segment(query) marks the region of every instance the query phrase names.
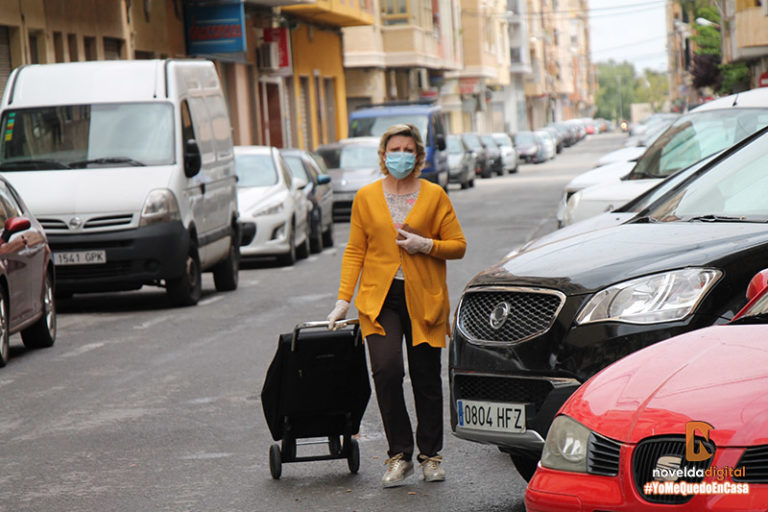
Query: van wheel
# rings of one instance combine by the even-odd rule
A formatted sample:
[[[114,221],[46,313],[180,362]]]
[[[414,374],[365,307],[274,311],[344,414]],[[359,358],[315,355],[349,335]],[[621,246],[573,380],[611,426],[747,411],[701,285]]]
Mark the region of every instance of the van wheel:
[[[277,257],[280,265],[285,266],[290,266],[294,264],[296,260],[296,249],[294,235],[293,230],[293,226],[291,226],[290,231],[287,238],[289,243],[289,250],[285,253]]]
[[[232,238],[227,258],[214,266],[213,271],[213,276],[215,287],[217,291],[232,291],[237,289],[238,285],[240,254],[236,241],[240,238],[236,231]]]
[[[55,343],[57,325],[54,293],[50,274],[46,273],[44,283],[42,302],[42,313],[40,318],[33,324],[21,332],[21,336],[24,346],[29,349],[35,349],[51,347]]]
[[[8,315],[8,302],[6,292],[4,287],[0,285],[0,367],[4,367],[7,363],[9,359],[9,355],[10,351],[9,346],[9,335],[8,328],[9,324]]]
[[[323,232],[322,239],[324,247],[332,247],[334,244],[334,238],[333,233],[334,223],[332,219],[327,230]]]
[[[202,289],[200,263],[196,245],[191,244],[185,263],[184,271],[182,276],[174,279],[166,280],[166,286],[168,295],[172,304],[176,306],[189,306],[197,304],[200,298]]]

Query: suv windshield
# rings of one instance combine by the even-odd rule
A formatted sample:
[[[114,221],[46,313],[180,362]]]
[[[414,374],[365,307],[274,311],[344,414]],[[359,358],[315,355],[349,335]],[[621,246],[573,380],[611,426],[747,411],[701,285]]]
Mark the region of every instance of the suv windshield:
[[[325,161],[329,169],[336,169],[343,168],[347,169],[370,168],[378,168],[379,157],[378,156],[378,146],[364,144],[350,144],[344,146],[325,148],[318,148],[317,152]]]
[[[0,142],[0,168],[4,172],[43,169],[53,169],[111,167],[118,165],[167,165],[174,164],[173,111],[170,103],[121,103],[114,104],[74,105],[13,110],[4,112],[1,123],[4,136]]]
[[[404,115],[385,115],[351,119],[349,137],[375,136],[379,137],[391,126],[397,124],[414,124],[419,130],[423,140],[428,141],[429,137],[428,131],[429,121],[427,115],[402,114]]]
[[[454,135],[447,136],[446,143],[447,149],[450,154],[460,154],[464,152],[464,149],[460,141],[459,137]]]
[[[695,111],[680,118],[658,137],[639,160],[627,179],[663,178],[703,158],[734,144],[768,124],[768,109],[756,108],[730,108],[696,113]]]
[[[705,173],[678,190],[663,198],[661,203],[656,205],[648,211],[648,215],[659,221],[734,222],[768,222],[768,203],[764,200],[768,192],[768,175],[765,171],[768,166],[768,152],[765,147],[768,142],[768,131],[728,157],[715,164]]]

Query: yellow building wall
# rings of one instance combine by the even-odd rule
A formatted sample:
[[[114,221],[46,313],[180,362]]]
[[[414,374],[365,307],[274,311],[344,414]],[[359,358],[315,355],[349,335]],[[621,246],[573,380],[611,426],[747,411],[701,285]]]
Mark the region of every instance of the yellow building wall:
[[[734,32],[736,36],[737,46],[741,48],[747,48],[755,46],[764,46],[768,45],[768,17],[762,15],[762,7],[755,7],[754,4],[748,6],[741,6],[737,5],[737,9],[735,17],[735,28]]]
[[[304,141],[301,129],[297,135],[299,148],[311,149],[330,141],[322,126],[318,126],[317,97],[325,92],[316,90],[314,77],[327,78],[334,78],[335,86],[335,104],[336,134],[338,139],[347,138],[347,124],[346,87],[343,65],[343,56],[341,34],[336,31],[327,30],[301,23],[291,32],[291,40],[294,75],[294,105],[300,105],[300,86],[299,77],[309,77],[309,97],[312,141]],[[296,107],[291,111],[300,112]]]

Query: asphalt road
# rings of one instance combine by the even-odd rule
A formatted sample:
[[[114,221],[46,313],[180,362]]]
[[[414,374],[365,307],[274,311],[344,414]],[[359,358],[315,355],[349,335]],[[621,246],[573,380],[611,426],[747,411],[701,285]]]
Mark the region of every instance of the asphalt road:
[[[205,277],[203,298],[196,308],[168,308],[163,290],[148,288],[131,293],[76,296],[59,302],[59,335],[54,348],[26,352],[18,336],[11,337],[11,359],[0,375],[0,511],[16,512],[197,511],[376,511],[405,509],[452,511],[522,511],[525,482],[516,473],[508,456],[491,447],[456,439],[450,432],[446,407],[444,463],[448,475],[445,483],[424,483],[418,470],[403,487],[384,490],[380,485],[387,449],[373,395],[360,429],[361,468],[357,475],[350,474],[345,460],[284,464],[282,478],[276,482],[269,474],[268,451],[271,441],[261,409],[260,390],[279,335],[305,320],[322,320],[334,305],[344,244],[348,235],[348,224],[336,224],[336,246],[286,269],[264,262],[249,265],[241,271],[239,290],[224,294],[215,294],[210,276]],[[520,166],[520,173],[476,181],[476,188],[462,191],[452,186],[450,194],[469,244],[465,259],[448,263],[452,306],[471,277],[518,245],[555,228],[555,209],[564,184],[577,174],[592,167],[599,156],[622,145],[625,138],[617,133],[591,137],[545,164]],[[314,453],[319,447],[299,447],[300,454]]]

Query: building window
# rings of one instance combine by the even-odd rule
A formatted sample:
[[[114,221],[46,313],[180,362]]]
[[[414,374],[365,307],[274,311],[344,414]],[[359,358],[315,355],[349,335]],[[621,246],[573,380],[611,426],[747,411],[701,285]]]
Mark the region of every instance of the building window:
[[[42,32],[29,32],[29,42],[30,64],[36,64],[45,63],[46,59],[45,48],[43,44],[44,38]]]
[[[408,24],[410,19],[410,9],[409,0],[383,0],[381,4],[382,6],[381,20],[383,25]]]
[[[122,57],[122,50],[123,42],[121,39],[106,37],[105,36],[103,40],[104,48],[104,56],[105,60],[120,60]]]
[[[64,62],[64,45],[63,36],[61,32],[53,32],[53,38],[54,54],[55,62]]]
[[[77,34],[68,34],[67,38],[69,54],[69,62],[75,62],[79,60],[79,56],[77,40]]]
[[[83,37],[84,45],[84,52],[85,60],[90,61],[97,60],[96,41],[96,37]]]

